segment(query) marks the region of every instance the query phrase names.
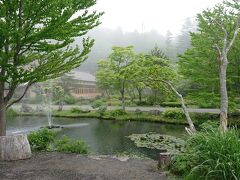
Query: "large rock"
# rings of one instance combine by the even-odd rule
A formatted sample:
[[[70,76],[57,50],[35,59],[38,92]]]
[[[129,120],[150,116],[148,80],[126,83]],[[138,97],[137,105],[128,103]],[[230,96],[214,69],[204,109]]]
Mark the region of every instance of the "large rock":
[[[15,160],[26,159],[31,157],[31,150],[30,145],[28,141],[27,136],[24,134],[16,134],[18,135],[0,136],[0,160],[5,161],[10,161]]]

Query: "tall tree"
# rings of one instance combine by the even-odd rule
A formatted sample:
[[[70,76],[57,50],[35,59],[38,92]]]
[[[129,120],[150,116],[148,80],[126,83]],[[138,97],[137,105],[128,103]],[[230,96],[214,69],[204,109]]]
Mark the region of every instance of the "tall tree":
[[[181,72],[188,77],[194,82],[199,84],[201,88],[201,91],[211,91],[220,95],[220,128],[224,133],[227,129],[227,119],[229,99],[228,90],[231,90],[231,93],[236,93],[231,89],[236,89],[238,80],[239,68],[238,63],[239,65],[239,36],[240,6],[238,0],[233,0],[229,1],[225,1],[224,3],[216,5],[213,9],[209,9],[198,15],[198,33],[192,33],[192,42],[193,48],[187,50],[185,54],[182,55],[179,63]]]
[[[150,54],[153,56],[164,59],[169,59],[163,50],[158,47],[156,43],[154,47],[150,52]]]
[[[189,128],[186,128],[187,132],[190,134],[194,133],[196,131],[193,123],[189,114],[182,95],[176,89],[173,84],[176,79],[177,76],[173,66],[172,66],[168,60],[154,56],[150,55],[143,55],[139,58],[137,62],[136,62],[138,66],[138,71],[143,72],[140,74],[142,75],[135,79],[135,81],[139,82],[143,82],[146,86],[157,89],[161,89],[164,88],[168,90],[170,90],[175,93],[180,100],[182,105],[182,109],[186,117],[187,121],[189,125]]]
[[[79,66],[86,58],[94,42],[88,38],[82,40],[82,48],[69,46],[74,40],[75,37],[85,35],[91,29],[99,25],[99,18],[103,13],[91,12],[90,14],[87,10],[96,3],[96,0],[68,0],[64,1],[52,0],[43,0],[39,1],[31,0],[0,0],[0,136],[6,135],[6,124],[5,111],[13,104],[21,100],[28,88],[34,83],[57,77]],[[16,89],[21,83],[26,85],[24,93],[18,99],[12,100],[12,97]]]
[[[222,132],[227,132],[227,127],[228,103],[227,80],[227,69],[229,61],[228,58],[228,54],[232,47],[239,33],[240,29],[240,4],[238,0],[235,0],[227,2],[227,1],[222,4],[216,6],[211,10],[204,11],[202,15],[199,15],[199,18],[204,25],[210,29],[215,26],[215,32],[207,31],[209,34],[209,38],[213,38],[212,39],[214,43],[212,48],[215,48],[218,55],[219,72],[220,86],[220,93],[221,97],[220,108],[220,128]],[[230,22],[230,27],[229,25]]]
[[[97,80],[100,87],[102,86],[106,87],[106,85],[110,85],[121,94],[122,108],[124,111],[125,109],[125,97],[126,89],[129,83],[129,75],[131,71],[131,65],[134,59],[134,55],[133,46],[128,46],[126,47],[114,47],[112,48],[112,52],[109,56],[107,60],[103,60],[99,62],[99,68],[97,74]]]

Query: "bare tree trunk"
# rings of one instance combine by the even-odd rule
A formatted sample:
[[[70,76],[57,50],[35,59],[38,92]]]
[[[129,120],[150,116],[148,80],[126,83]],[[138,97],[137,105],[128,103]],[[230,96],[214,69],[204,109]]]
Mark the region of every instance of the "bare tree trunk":
[[[192,134],[196,132],[196,130],[191,118],[188,111],[184,101],[183,97],[174,87],[170,82],[165,82],[164,80],[164,84],[165,83],[171,88],[173,92],[175,92],[176,95],[180,98],[181,102],[182,109],[184,113],[186,118],[189,125],[189,130],[186,126],[185,130],[187,131],[187,133],[191,135]]]
[[[1,103],[0,106],[0,136],[5,136],[6,134],[6,114],[5,116],[6,112],[6,108],[5,105]]]
[[[227,59],[223,60],[220,66],[219,76],[220,78],[220,93],[221,97],[220,108],[220,129],[223,133],[227,131],[227,127],[228,121],[227,123],[228,106],[228,100],[227,85],[226,81],[227,63]]]
[[[5,116],[6,110],[6,106],[4,102],[4,82],[0,82],[0,136],[5,136],[6,134],[6,114]]]
[[[218,53],[219,57],[219,68],[220,88],[220,93],[221,97],[220,108],[220,129],[222,133],[225,133],[227,131],[228,119],[227,115],[228,113],[228,102],[227,83],[227,77],[228,53],[232,47],[235,41],[238,36],[240,29],[240,14],[238,14],[238,19],[237,17],[236,25],[232,38],[229,40],[228,41],[229,33],[225,27],[220,23],[218,23],[221,27],[224,34],[224,36],[222,40],[223,44],[223,48],[219,48],[222,47],[217,44],[216,43],[214,47],[215,47]]]
[[[139,103],[143,102],[142,101],[142,89],[141,88],[137,88],[139,100]]]
[[[126,111],[125,110],[125,84],[123,81],[121,92],[120,90],[121,96],[122,106],[122,110]]]

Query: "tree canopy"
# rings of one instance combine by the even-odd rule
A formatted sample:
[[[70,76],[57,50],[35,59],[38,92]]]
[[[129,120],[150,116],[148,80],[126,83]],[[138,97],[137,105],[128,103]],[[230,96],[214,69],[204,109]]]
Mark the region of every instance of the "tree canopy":
[[[43,81],[57,77],[79,66],[85,60],[93,45],[94,41],[89,38],[84,38],[81,45],[72,48],[71,44],[75,38],[84,35],[91,29],[99,25],[99,19],[102,13],[87,10],[96,3],[96,0],[43,0],[39,1],[31,0],[0,0],[0,110],[0,114],[4,113],[5,106],[9,107],[14,103],[19,101],[23,96],[16,100],[11,101],[13,95],[17,87],[21,84],[26,84],[26,91],[34,83]],[[4,90],[8,90],[6,96]],[[0,115],[2,121],[3,115]],[[6,125],[0,125],[3,127]]]

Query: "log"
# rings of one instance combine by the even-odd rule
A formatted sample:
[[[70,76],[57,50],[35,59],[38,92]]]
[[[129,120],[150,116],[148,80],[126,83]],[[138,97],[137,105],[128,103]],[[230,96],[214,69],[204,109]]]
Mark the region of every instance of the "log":
[[[18,135],[0,136],[0,160],[3,161],[10,161],[15,160],[26,159],[31,157],[31,150],[29,142],[26,135],[24,134],[16,134]]]
[[[171,154],[166,152],[165,153],[161,153],[159,154],[159,158],[158,165],[160,169],[164,169],[168,168],[171,162]]]

